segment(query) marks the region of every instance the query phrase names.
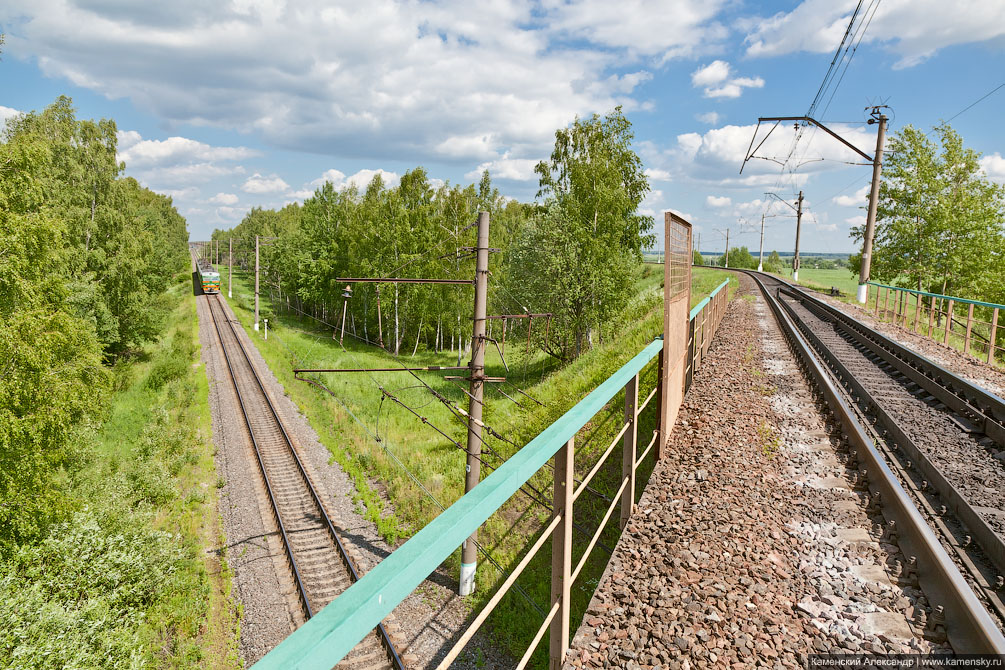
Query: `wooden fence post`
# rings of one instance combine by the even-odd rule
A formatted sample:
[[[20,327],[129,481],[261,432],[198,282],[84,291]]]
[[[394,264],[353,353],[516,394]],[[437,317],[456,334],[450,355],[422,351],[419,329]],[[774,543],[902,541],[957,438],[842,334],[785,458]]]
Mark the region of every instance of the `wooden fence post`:
[[[886,287],[885,291],[885,295],[883,313],[883,320],[887,320],[889,313],[889,307],[890,289]]]
[[[934,316],[936,308],[936,298],[933,294],[929,311],[929,318],[928,337],[933,338]]]
[[[559,609],[550,625],[550,670],[561,670],[565,654],[569,647],[571,570],[572,554],[574,459],[574,437],[556,452],[555,458],[553,506],[555,516],[561,515],[562,521],[552,533],[552,554],[551,599],[552,606],[558,603]]]
[[[915,311],[914,322],[912,332],[917,333],[918,324],[920,315],[922,301],[922,297],[919,293],[916,296],[916,307]]]
[[[628,478],[628,483],[622,494],[620,517],[620,528],[624,529],[632,513],[635,493],[635,463],[636,457],[638,428],[637,423],[638,385],[639,375],[637,374],[625,385],[625,421],[632,424],[623,437],[622,481]]]
[[[996,345],[996,336],[999,308],[995,307],[993,311],[990,334],[988,355],[987,362],[993,365],[995,364],[994,354]]]
[[[964,348],[964,354],[969,354],[971,338],[974,306],[973,303],[968,303],[968,312]]]
[[[947,303],[947,311],[946,328],[943,341],[943,344],[948,345],[952,325],[954,300],[949,299]]]

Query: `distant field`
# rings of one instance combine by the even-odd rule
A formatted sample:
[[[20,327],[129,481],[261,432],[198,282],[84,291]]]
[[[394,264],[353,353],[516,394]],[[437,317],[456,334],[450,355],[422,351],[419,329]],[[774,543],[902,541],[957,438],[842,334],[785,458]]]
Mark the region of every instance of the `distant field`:
[[[800,268],[799,284],[812,288],[827,290],[833,287],[837,287],[846,295],[855,296],[857,290],[858,280],[857,275],[853,275],[848,269],[818,269]],[[792,275],[791,269],[786,268],[781,275],[790,280]]]

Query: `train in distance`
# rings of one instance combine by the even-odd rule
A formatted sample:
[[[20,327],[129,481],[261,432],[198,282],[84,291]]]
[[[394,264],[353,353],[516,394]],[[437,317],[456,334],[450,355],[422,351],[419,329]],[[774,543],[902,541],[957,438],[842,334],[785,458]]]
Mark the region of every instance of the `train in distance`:
[[[206,294],[213,294],[220,293],[221,280],[219,272],[206,259],[199,259],[197,263],[197,269],[199,274],[202,291]]]

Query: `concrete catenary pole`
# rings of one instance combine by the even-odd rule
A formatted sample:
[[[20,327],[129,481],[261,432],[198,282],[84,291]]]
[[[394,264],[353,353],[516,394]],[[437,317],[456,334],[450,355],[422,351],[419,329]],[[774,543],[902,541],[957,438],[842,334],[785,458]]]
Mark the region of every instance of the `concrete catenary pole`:
[[[254,328],[255,332],[259,330],[259,236],[256,234],[255,243],[255,305],[254,309],[255,313]]]
[[[762,212],[760,235],[760,245],[758,267],[758,271],[761,272],[763,271],[763,250],[764,228],[764,222],[765,216]]]
[[[802,205],[804,197],[802,191],[800,191],[798,196],[796,209],[797,217],[797,222],[794,254],[793,263],[793,281],[798,283],[799,257],[799,249],[801,226]]]
[[[229,250],[228,273],[228,298],[232,298],[232,274],[233,256],[233,252],[232,237],[229,240]]]
[[[726,240],[725,263],[725,268],[728,268],[729,240],[729,230],[727,227],[726,232]]]
[[[860,277],[857,292],[857,301],[863,304],[867,301],[868,289],[867,283],[870,279],[871,260],[881,174],[883,149],[885,137],[887,118],[884,114],[880,113],[878,117],[869,120],[870,124],[875,123],[879,124],[875,154],[873,158],[873,172],[868,207],[868,212],[861,261]]]
[[[472,351],[470,365],[470,390],[465,487],[465,493],[469,492],[479,483],[482,423],[482,403],[484,391],[484,372],[487,301],[489,228],[490,219],[488,212],[479,212],[477,226],[477,246]],[[475,590],[475,577],[477,562],[477,530],[463,543],[460,573],[459,595],[471,595]]]

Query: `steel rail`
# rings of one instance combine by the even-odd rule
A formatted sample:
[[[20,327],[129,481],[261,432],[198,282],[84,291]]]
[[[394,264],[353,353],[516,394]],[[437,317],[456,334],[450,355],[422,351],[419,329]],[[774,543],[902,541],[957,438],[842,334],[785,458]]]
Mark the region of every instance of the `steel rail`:
[[[877,421],[891,434],[894,443],[905,451],[915,467],[933,487],[972,534],[974,539],[1001,574],[1005,574],[1005,542],[972,507],[960,492],[943,474],[900,424],[883,408],[881,403],[856,379],[851,371],[834,356],[828,356],[829,363],[840,372],[843,381],[852,387],[859,397],[867,399],[871,412],[877,417]],[[964,412],[968,415],[977,410],[922,373],[902,363],[898,366],[893,356],[877,353],[896,369],[957,412]],[[866,344],[868,340],[856,330],[851,332],[846,328],[841,328],[872,351],[876,350]],[[803,297],[788,289],[781,289],[799,300]],[[823,351],[827,348],[817,339],[816,344]],[[829,317],[833,314],[829,311],[824,311]]]
[[[915,556],[919,566],[918,577],[930,603],[944,606],[946,617],[945,627],[948,638],[956,653],[990,653],[1005,654],[1005,638],[990,615],[981,603],[905,490],[879,452],[876,446],[824,366],[812,351],[811,347],[757,273],[746,271],[757,283],[790,346],[844,428],[860,462],[865,465],[872,487],[880,493],[884,516],[895,523],[898,530],[898,542],[905,556]],[[778,280],[778,284],[789,285]]]
[[[211,306],[211,312],[232,380],[255,451],[257,460],[266,485],[272,509],[279,527],[282,541],[298,590],[300,600],[308,620],[314,615],[288,538],[262,457],[249,414],[239,387],[230,356],[224,343],[217,314],[224,310],[218,294],[215,301],[215,311]],[[334,541],[352,582],[358,581],[359,576],[301,461],[252,361],[233,322],[224,313],[223,317],[230,327],[231,331],[273,418],[297,466],[298,473],[308,490],[331,537]],[[404,665],[384,626],[382,622],[377,626],[381,640],[394,668],[403,669]]]

